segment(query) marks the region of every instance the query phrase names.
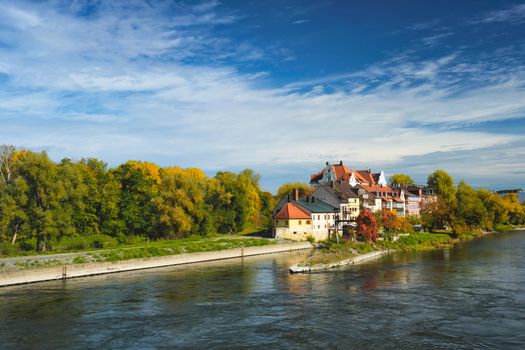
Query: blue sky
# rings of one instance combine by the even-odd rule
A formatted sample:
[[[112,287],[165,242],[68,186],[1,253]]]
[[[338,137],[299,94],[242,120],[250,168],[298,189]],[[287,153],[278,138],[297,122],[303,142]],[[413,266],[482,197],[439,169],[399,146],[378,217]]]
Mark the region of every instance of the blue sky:
[[[449,171],[457,180],[464,179],[477,187],[525,187],[525,2],[521,1],[221,1],[0,1],[0,142],[48,152],[54,159],[92,157],[103,159],[113,166],[130,159],[147,160],[163,165],[198,166],[212,175],[218,170],[239,170],[248,166],[261,173],[263,188],[274,191],[284,181],[305,181],[327,161],[343,161],[350,167],[408,173],[421,183],[437,167]]]

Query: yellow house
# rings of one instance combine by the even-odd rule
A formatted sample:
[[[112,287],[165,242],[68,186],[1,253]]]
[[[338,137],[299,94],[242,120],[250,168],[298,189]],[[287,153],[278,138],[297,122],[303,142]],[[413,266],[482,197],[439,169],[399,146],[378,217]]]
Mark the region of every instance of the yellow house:
[[[310,236],[312,236],[312,223],[311,214],[297,204],[289,202],[282,206],[282,207],[274,217],[274,236],[277,238],[300,241],[305,240]]]

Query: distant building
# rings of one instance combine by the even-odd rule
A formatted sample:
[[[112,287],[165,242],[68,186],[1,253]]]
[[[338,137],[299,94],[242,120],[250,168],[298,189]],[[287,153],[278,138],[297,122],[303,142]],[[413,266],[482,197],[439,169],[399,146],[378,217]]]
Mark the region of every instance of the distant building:
[[[325,168],[315,174],[311,175],[310,182],[310,187],[316,190],[322,186],[327,186],[344,193],[354,192],[360,200],[360,207],[367,208],[374,212],[384,208],[395,211],[398,215],[405,216],[405,200],[404,191],[388,186],[385,175],[383,171],[373,173],[370,169],[366,170],[355,170],[348,168],[341,161],[337,164],[330,164],[326,161]]]

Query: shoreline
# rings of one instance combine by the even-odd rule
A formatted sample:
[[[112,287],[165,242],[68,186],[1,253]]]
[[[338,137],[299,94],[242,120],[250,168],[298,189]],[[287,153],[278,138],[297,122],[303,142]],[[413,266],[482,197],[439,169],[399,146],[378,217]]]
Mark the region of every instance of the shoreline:
[[[294,274],[301,273],[309,273],[319,271],[327,271],[332,269],[336,269],[343,266],[352,265],[372,259],[387,254],[392,253],[396,251],[395,249],[387,249],[383,250],[379,250],[368,253],[360,254],[354,257],[336,262],[328,264],[318,264],[309,266],[297,264],[290,266],[290,273]]]
[[[313,248],[310,242],[300,242],[280,243],[263,246],[256,246],[216,251],[193,253],[189,253],[157,257],[125,260],[113,262],[99,262],[79,264],[65,264],[60,266],[48,267],[15,271],[0,272],[0,287],[56,280],[63,280],[74,278],[130,271],[148,269],[213,261],[248,257],[253,256],[309,249]]]
[[[380,256],[398,251],[401,251],[398,249],[382,249],[374,251],[368,253],[360,254],[351,258],[346,259],[327,264],[316,264],[308,266],[308,265],[295,264],[290,267],[289,271],[291,274],[304,273],[308,273],[324,271],[328,271],[349,265],[353,265],[357,263],[372,259]],[[455,238],[452,244],[455,245],[461,242],[469,241],[469,239],[461,239]],[[483,231],[481,236],[492,234],[499,234],[499,231]],[[506,232],[517,231],[524,231],[525,227],[519,227],[511,229]],[[441,249],[436,247],[433,249]]]

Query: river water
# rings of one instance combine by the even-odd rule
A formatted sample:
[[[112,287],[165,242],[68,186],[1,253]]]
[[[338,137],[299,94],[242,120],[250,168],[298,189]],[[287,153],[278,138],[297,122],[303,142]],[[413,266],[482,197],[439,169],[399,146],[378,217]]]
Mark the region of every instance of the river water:
[[[340,271],[307,275],[290,275],[287,268],[307,253],[290,253],[211,263],[35,284],[0,289],[0,349],[100,349],[119,348],[123,349],[178,348],[196,349],[249,348],[259,349],[282,348],[306,349],[310,348],[465,349],[479,348],[494,349],[525,349],[525,231],[490,235],[477,240],[461,244],[452,249],[409,253],[398,253]]]

